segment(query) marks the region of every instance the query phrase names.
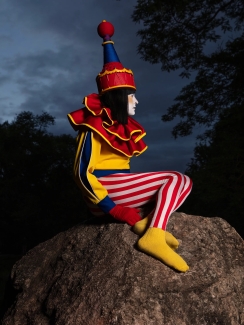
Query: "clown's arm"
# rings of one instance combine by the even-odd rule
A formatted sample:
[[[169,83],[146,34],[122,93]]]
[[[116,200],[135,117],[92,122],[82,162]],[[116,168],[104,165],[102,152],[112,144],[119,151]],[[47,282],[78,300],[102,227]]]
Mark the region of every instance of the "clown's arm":
[[[100,137],[96,135],[93,131],[88,130],[88,131],[80,133],[77,138],[78,142],[78,147],[74,167],[74,172],[75,180],[78,185],[81,189],[84,196],[91,202],[97,206],[105,213],[109,213],[116,219],[125,222],[133,226],[137,221],[141,220],[137,212],[134,208],[125,207],[115,204],[109,196],[107,191],[94,174],[95,169],[96,171],[96,166],[100,158],[101,149],[101,145],[102,141]]]

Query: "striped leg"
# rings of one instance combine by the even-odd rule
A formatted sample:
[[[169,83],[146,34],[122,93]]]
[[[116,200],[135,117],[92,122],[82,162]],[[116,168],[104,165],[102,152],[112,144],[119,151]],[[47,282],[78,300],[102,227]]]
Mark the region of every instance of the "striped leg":
[[[171,213],[177,209],[184,201],[190,192],[192,184],[188,176],[183,175],[177,172],[151,172],[149,173],[115,174],[99,178],[99,180],[103,186],[107,189],[109,197],[117,204],[130,207],[140,207],[153,200],[156,200],[156,208],[150,227],[165,229],[167,224],[168,219]]]
[[[140,207],[149,202],[156,199],[156,194],[158,190],[162,185],[162,181],[160,176],[158,172],[151,172],[149,173],[119,173],[113,174],[103,177],[98,178],[99,181],[107,190],[109,197],[117,204],[128,207]],[[92,213],[96,216],[101,216],[105,214],[95,205],[90,202],[85,198],[84,198],[88,207]]]
[[[177,172],[152,172],[154,173],[132,174],[116,174],[103,177],[98,179],[107,190],[109,195],[116,204],[132,207],[139,207],[152,200],[156,200],[156,208],[150,226],[137,243],[139,250],[158,259],[167,265],[181,272],[185,272],[190,268],[187,264],[172,248],[172,246],[167,244],[167,233],[165,230],[169,216],[174,211],[180,206],[191,191],[192,183],[188,177]]]
[[[184,201],[189,194],[191,190],[192,186],[192,182],[189,177],[180,173],[176,172],[170,172],[163,176],[166,180],[159,190],[157,194],[157,200],[155,212],[151,222],[150,227],[160,228],[165,230],[170,215],[176,210],[177,210]]]
[[[150,225],[154,226],[152,219],[154,215],[155,209],[147,216],[147,217],[138,222],[134,225],[133,230],[137,235],[142,236],[149,227]],[[175,210],[179,209],[178,208],[183,202],[189,193],[191,189],[192,185],[192,183],[188,176],[184,176],[184,186],[181,193],[180,197],[174,209]],[[178,249],[179,244],[178,240],[170,233],[166,231],[165,234],[166,241],[169,246],[174,250]],[[157,218],[155,217],[154,221]]]

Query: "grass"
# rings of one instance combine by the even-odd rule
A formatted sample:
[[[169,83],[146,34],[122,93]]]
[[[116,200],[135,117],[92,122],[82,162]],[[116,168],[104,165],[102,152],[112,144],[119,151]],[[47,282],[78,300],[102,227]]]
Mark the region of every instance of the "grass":
[[[10,274],[12,267],[17,260],[22,256],[18,255],[0,255],[0,310],[3,302],[5,289],[7,280]]]

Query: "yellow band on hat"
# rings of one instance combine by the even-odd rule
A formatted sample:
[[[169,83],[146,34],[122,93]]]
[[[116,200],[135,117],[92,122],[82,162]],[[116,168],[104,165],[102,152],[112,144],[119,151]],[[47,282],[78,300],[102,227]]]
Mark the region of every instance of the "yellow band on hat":
[[[106,44],[114,44],[114,42],[110,40],[111,41],[106,41],[102,43],[102,46]]]
[[[133,74],[132,70],[124,68],[122,69],[118,69],[116,68],[112,70],[105,70],[105,72],[101,73],[99,73],[97,77],[101,78],[102,77],[109,74],[113,74],[117,72],[120,73],[125,72],[130,74],[133,75]]]

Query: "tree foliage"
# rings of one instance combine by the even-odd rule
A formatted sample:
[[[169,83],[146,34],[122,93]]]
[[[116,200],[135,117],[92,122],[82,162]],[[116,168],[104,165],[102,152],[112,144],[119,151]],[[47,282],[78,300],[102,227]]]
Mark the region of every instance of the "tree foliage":
[[[177,103],[170,107],[167,114],[163,116],[163,121],[171,121],[178,115],[182,120],[173,128],[173,135],[176,137],[189,135],[196,124],[212,127],[219,119],[222,113],[228,108],[244,105],[244,102],[244,41],[244,37],[238,37],[233,41],[227,42],[225,50],[221,49],[209,56],[204,58],[202,65],[199,69],[195,81],[190,83],[182,89],[180,94],[176,98]]]
[[[244,5],[242,0],[205,0],[201,1],[189,0],[138,0],[132,17],[135,22],[142,23],[143,27],[138,31],[141,41],[138,50],[143,59],[153,63],[160,63],[162,71],[171,71],[179,69],[181,77],[191,77],[191,82],[182,89],[179,95],[175,98],[175,102],[162,117],[162,121],[171,121],[177,117],[181,119],[172,131],[174,137],[190,135],[197,124],[206,127],[205,134],[197,136],[198,142],[194,151],[194,157],[185,172],[193,179],[193,191],[182,207],[185,212],[201,215],[223,217],[228,221],[244,236],[243,217],[244,203],[244,134],[243,130],[244,116]]]
[[[219,118],[222,111],[231,106],[242,105],[243,101],[243,86],[244,66],[243,62],[244,48],[244,8],[242,0],[207,0],[203,1],[185,0],[138,0],[132,17],[135,22],[142,23],[144,28],[139,30],[138,35],[142,38],[138,50],[143,59],[153,63],[160,63],[163,71],[170,71],[181,69],[180,77],[189,77],[192,72],[197,72],[196,79],[184,88],[176,99],[176,103],[169,108],[167,114],[162,116],[163,121],[170,121],[179,116],[181,120],[173,130],[174,137],[189,135],[195,125],[201,125],[212,126]]]
[[[54,118],[46,113],[35,115],[30,112],[21,112],[12,123],[5,122],[0,125],[0,251],[12,253],[21,253],[21,249],[29,248],[51,237],[60,231],[64,230],[76,223],[80,222],[85,210],[80,191],[75,184],[72,177],[72,170],[75,151],[75,139],[69,135],[55,136],[47,132],[47,128],[54,124]]]
[[[244,191],[244,139],[243,135],[244,115],[244,106],[237,106],[231,109],[226,109],[221,115],[220,119],[211,131],[207,131],[204,135],[200,137],[200,143],[196,146],[194,157],[188,167],[186,172],[194,181],[193,189],[183,208],[186,211],[193,214],[210,216],[217,216],[222,217],[235,227],[240,234],[244,237],[244,222],[242,217],[243,213]]]

